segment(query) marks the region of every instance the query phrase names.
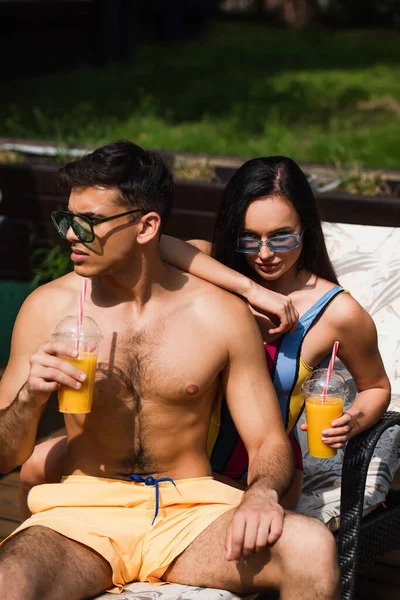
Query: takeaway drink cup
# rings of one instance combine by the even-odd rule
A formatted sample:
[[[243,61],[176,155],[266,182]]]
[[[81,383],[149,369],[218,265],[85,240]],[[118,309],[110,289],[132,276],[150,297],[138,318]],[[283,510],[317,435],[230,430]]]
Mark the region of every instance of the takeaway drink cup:
[[[317,369],[311,376],[302,386],[302,391],[305,399],[308,443],[308,449],[311,456],[318,458],[330,458],[336,455],[337,450],[322,441],[322,431],[332,427],[332,421],[339,417],[343,414],[344,401],[347,387],[345,380],[339,373],[333,372],[326,390],[326,394],[324,394],[324,386],[326,382],[327,369]]]
[[[95,379],[98,349],[102,336],[101,330],[95,321],[89,317],[83,317],[80,325],[77,318],[78,317],[68,316],[61,321],[56,327],[52,335],[52,339],[61,342],[71,349],[78,350],[78,356],[74,358],[62,356],[77,368],[85,373],[87,376],[80,389],[75,389],[64,386],[61,386],[58,393],[59,407],[59,411],[63,413],[80,414],[90,413],[92,405]]]

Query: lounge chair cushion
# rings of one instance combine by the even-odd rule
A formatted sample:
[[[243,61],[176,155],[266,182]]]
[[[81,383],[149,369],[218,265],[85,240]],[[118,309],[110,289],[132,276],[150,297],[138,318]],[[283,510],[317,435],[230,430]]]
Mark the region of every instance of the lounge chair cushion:
[[[169,584],[156,587],[146,583],[133,583],[126,586],[122,594],[112,596],[109,592],[95,598],[98,600],[112,600],[113,597],[119,600],[215,600],[254,600],[257,596],[239,596],[224,590],[209,588],[204,588],[180,585],[176,584]]]
[[[392,400],[389,410],[400,411],[400,260],[398,250],[400,246],[400,228],[377,227],[335,223],[323,223],[323,229],[329,253],[340,282],[361,304],[371,315],[377,325],[379,346],[392,387]],[[299,511],[321,519],[334,531],[339,525],[341,472],[343,456],[343,451],[339,451],[334,459],[326,460],[316,459],[308,455],[306,434],[298,430],[303,453],[305,477],[302,496],[297,507]],[[377,446],[369,468],[364,505],[365,513],[383,501],[400,466],[400,427],[394,427],[384,433]],[[354,383],[345,368],[338,362],[335,368],[341,370],[350,385],[351,393],[347,406],[351,403],[356,394]],[[300,419],[299,426],[304,420],[304,413]]]
[[[323,229],[329,253],[341,285],[347,289],[371,315],[377,327],[379,347],[392,388],[392,393],[400,396],[400,227],[381,227],[334,223],[323,223]]]

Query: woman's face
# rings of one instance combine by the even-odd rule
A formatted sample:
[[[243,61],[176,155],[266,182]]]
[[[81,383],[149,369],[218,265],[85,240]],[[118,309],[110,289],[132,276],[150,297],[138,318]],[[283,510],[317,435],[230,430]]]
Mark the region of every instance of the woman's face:
[[[258,240],[264,241],[280,234],[299,234],[301,229],[301,222],[300,217],[289,201],[279,196],[269,196],[252,201],[245,212],[241,236],[252,237]],[[258,252],[243,255],[247,263],[257,274],[261,278],[266,281],[275,281],[286,273],[297,273],[295,266],[300,256],[302,249],[302,241],[296,249],[280,252],[273,252],[266,245],[262,246]]]

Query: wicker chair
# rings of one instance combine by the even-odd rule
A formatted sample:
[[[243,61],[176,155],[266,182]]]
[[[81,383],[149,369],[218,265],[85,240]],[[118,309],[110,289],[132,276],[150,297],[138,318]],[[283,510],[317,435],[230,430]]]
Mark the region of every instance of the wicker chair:
[[[398,390],[398,379],[396,363],[398,344],[398,332],[392,316],[399,313],[398,304],[400,296],[398,292],[398,243],[400,239],[400,215],[398,199],[384,198],[368,198],[363,204],[360,197],[351,199],[351,205],[346,204],[346,197],[341,198],[329,208],[328,201],[322,203],[322,217],[329,216],[323,226],[329,252],[341,285],[348,287],[375,320],[378,332],[378,342],[393,390]],[[337,538],[341,571],[343,600],[350,600],[354,597],[357,569],[363,569],[391,550],[400,549],[400,492],[389,491],[385,503],[388,508],[379,507],[363,518],[363,504],[366,488],[367,471],[376,446],[381,436],[389,427],[400,424],[400,412],[388,412],[374,427],[356,436],[347,444],[342,467],[340,515],[340,525]],[[387,272],[380,267],[387,264]]]
[[[357,569],[366,567],[379,557],[395,549],[400,549],[400,492],[389,492],[385,507],[378,508],[366,516],[362,518],[363,504],[368,467],[377,443],[383,432],[391,426],[400,425],[400,413],[394,412],[387,412],[381,420],[372,428],[356,436],[349,442],[345,451],[342,474],[341,499],[341,518],[339,531],[337,536],[341,571],[342,595],[342,600],[352,600],[354,596]]]

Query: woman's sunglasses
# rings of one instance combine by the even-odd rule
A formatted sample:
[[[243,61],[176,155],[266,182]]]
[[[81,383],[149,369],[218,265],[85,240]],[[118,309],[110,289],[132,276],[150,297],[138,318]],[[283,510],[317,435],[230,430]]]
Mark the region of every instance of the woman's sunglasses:
[[[286,252],[295,249],[299,247],[304,230],[303,229],[297,234],[281,234],[273,236],[268,240],[262,241],[252,237],[247,237],[245,236],[239,237],[237,245],[236,252],[247,254],[252,254],[259,253],[263,245],[268,247],[273,253]]]

